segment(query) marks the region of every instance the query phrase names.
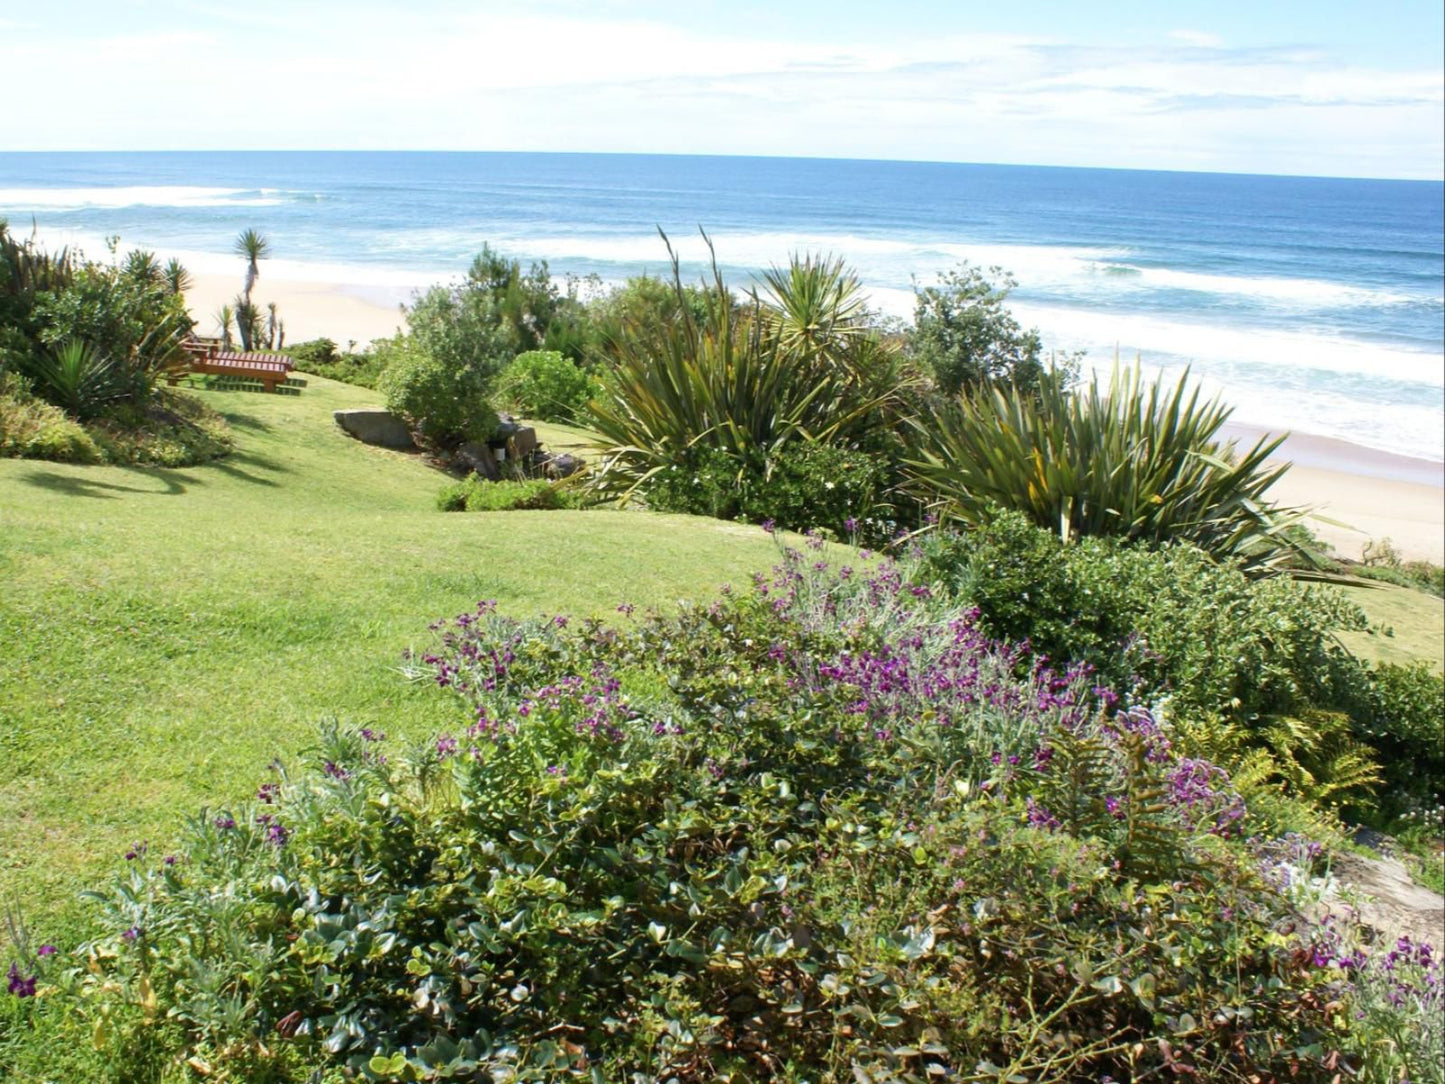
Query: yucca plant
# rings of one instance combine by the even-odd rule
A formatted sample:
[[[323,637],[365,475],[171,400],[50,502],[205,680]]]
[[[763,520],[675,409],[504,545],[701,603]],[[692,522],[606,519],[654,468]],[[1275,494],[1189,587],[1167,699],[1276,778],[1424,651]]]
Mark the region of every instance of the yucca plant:
[[[77,418],[84,420],[94,417],[110,404],[131,397],[135,383],[123,360],[100,351],[81,341],[70,340],[31,358],[25,369],[39,395]]]
[[[1049,378],[1033,393],[1006,387],[963,397],[917,430],[916,450],[907,465],[910,491],[948,517],[966,524],[981,521],[992,505],[1016,509],[1067,541],[1077,535],[1116,536],[1155,543],[1185,539],[1219,558],[1236,558],[1254,575],[1278,570],[1291,558],[1307,557],[1285,535],[1306,513],[1273,506],[1265,496],[1289,465],[1266,465],[1285,437],[1262,438],[1243,454],[1221,440],[1220,431],[1232,411],[1216,398],[1202,403],[1187,374],[1171,390],[1161,377],[1145,385],[1138,366],[1126,371],[1116,365],[1106,390],[1097,377],[1072,392],[1059,377]]]
[[[588,422],[598,435],[603,460],[592,484],[626,500],[662,471],[684,464],[694,448],[722,454],[735,465],[739,477],[760,467],[766,473],[791,441],[807,441],[852,446],[881,434],[895,393],[888,350],[854,323],[856,285],[831,261],[795,261],[792,270],[765,281],[778,305],[770,306],[754,294],[740,307],[712,259],[712,281],[702,288],[705,315],[699,319],[686,299],[677,257],[664,235],[672,265],[677,315],[649,331],[620,338],[612,347],[617,360],[602,395],[588,406]]]

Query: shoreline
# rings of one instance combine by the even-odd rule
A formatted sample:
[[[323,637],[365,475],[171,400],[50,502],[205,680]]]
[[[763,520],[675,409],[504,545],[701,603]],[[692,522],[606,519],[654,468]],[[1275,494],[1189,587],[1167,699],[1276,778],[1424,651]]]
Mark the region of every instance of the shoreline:
[[[1281,506],[1310,507],[1336,524],[1307,519],[1307,526],[1345,558],[1357,560],[1366,541],[1388,539],[1403,557],[1445,564],[1445,463],[1390,453],[1333,438],[1305,433],[1291,433],[1273,461],[1293,464],[1270,492]],[[409,288],[363,283],[325,282],[270,277],[264,264],[253,295],[260,305],[274,300],[291,344],[325,336],[344,350],[392,336],[405,325],[403,308],[414,292]],[[215,332],[215,312],[239,293],[240,274],[197,273],[187,303],[203,334]],[[1224,436],[1247,448],[1266,432],[1261,427],[1232,423],[1225,425]]]

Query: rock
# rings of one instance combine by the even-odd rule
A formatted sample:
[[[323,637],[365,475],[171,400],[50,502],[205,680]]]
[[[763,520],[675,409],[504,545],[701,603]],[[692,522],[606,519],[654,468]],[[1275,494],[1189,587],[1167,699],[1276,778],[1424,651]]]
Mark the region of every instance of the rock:
[[[535,428],[524,426],[518,428],[511,436],[507,443],[509,458],[520,460],[525,460],[536,452],[538,445]]]
[[[414,450],[416,446],[409,428],[402,418],[388,411],[378,408],[335,410],[333,416],[338,425],[350,435],[368,444],[400,450]]]
[[[487,443],[471,442],[462,445],[457,451],[456,459],[472,471],[488,480],[495,481],[501,479],[497,461]]]
[[[1332,872],[1339,882],[1354,889],[1360,898],[1358,906],[1360,924],[1375,931],[1380,943],[1390,947],[1401,936],[1430,943],[1438,948],[1445,942],[1445,897],[1415,883],[1408,868],[1389,851],[1388,841],[1374,833],[1360,832],[1355,841],[1378,850],[1378,857],[1365,857],[1353,854],[1338,854],[1333,861]]]
[[[544,452],[539,455],[538,464],[547,477],[555,479],[567,477],[578,472],[584,465],[584,460],[579,457],[568,454],[556,455]]]

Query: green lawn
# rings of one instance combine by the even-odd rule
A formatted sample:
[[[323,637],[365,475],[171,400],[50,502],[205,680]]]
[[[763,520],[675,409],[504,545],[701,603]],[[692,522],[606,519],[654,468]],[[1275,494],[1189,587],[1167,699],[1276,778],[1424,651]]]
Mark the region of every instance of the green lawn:
[[[1365,633],[1348,633],[1341,636],[1348,647],[1359,656],[1376,661],[1404,664],[1421,659],[1429,660],[1436,670],[1445,669],[1445,601],[1428,593],[1381,583],[1347,587],[1346,592],[1364,609],[1375,629]]]
[[[331,410],[376,402],[368,390],[314,378],[299,397],[227,392],[199,393],[231,420],[238,451],[221,463],[183,470],[89,467],[0,459],[0,877],[0,903],[14,899],[41,931],[79,887],[113,864],[132,839],[163,847],[180,819],[200,806],[245,796],[265,778],[268,761],[306,746],[323,716],[419,736],[457,727],[452,700],[406,684],[394,668],[404,649],[429,643],[428,623],[493,597],[509,612],[611,613],[619,601],[667,605],[682,597],[702,597],[771,563],[776,551],[760,530],[702,519],[617,511],[471,514],[438,514],[431,503],[445,479],[415,458],[360,445],[332,425]]]

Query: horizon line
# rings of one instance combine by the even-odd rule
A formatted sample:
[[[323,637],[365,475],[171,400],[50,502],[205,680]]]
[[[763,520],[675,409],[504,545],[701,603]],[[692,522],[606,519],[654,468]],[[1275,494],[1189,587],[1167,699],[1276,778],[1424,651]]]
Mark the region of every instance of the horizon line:
[[[735,154],[656,151],[603,151],[486,149],[418,147],[410,148],[251,148],[190,147],[113,149],[82,148],[46,149],[0,149],[0,159],[8,155],[54,154],[58,155],[263,154],[352,154],[545,155],[581,157],[651,157],[787,161],[849,162],[1002,168],[1072,170],[1120,173],[1137,173],[1319,180],[1393,181],[1406,183],[1445,184],[1445,170],[1438,176],[1372,176],[1352,174],[1294,173],[1273,173],[1245,170],[1195,169],[1160,167],[1076,165],[1071,164],[821,155]]]

